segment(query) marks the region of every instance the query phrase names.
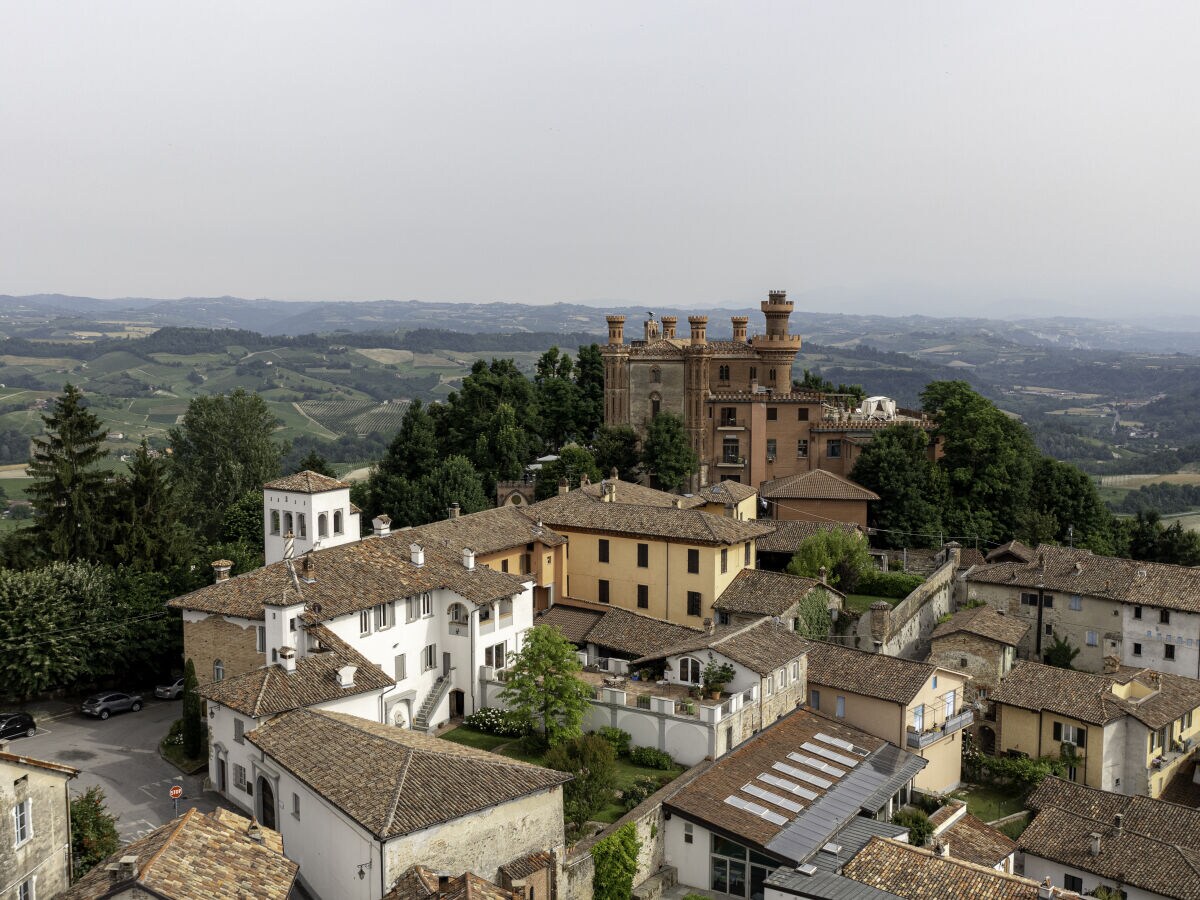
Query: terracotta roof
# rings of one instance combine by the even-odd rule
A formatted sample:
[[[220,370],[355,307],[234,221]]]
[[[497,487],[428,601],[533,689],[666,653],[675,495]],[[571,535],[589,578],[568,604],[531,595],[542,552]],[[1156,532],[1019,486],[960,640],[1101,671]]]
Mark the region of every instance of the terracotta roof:
[[[938,838],[948,843],[951,856],[981,866],[992,868],[1000,864],[1016,850],[1016,843],[1003,833],[967,812],[941,833]]]
[[[847,479],[822,469],[815,469],[805,473],[778,478],[764,484],[761,491],[762,497],[770,499],[813,499],[859,501],[876,501],[880,499],[877,494]]]
[[[223,807],[218,807],[208,816],[220,824],[240,833],[247,833],[252,826],[258,820],[248,818]],[[259,834],[262,838],[263,845],[280,854],[284,854],[284,846],[282,836],[278,831],[266,828],[259,828]]]
[[[391,839],[552,788],[570,779],[566,774],[409,730],[378,724],[350,715],[301,709],[279,715],[246,735],[246,739],[379,839]]]
[[[971,633],[1010,646],[1017,646],[1030,627],[1029,623],[1017,618],[1001,614],[987,604],[973,608],[961,610],[953,615],[949,620],[937,626],[931,636],[933,640],[961,632]]]
[[[701,632],[697,629],[675,624],[620,608],[571,599],[564,599],[537,616],[535,623],[555,626],[573,643],[591,643],[636,656],[651,653],[662,647],[693,638]]]
[[[324,626],[307,626],[308,635],[319,639],[324,650],[297,656],[295,670],[288,674],[281,665],[273,664],[202,686],[198,692],[205,699],[228,707],[253,718],[262,718],[293,709],[316,705],[348,696],[382,690],[395,684],[394,680]],[[353,686],[344,688],[340,686],[338,670],[347,665],[357,666]]]
[[[842,873],[847,878],[888,892],[906,900],[1025,900],[1038,900],[1040,883],[1028,878],[1007,874],[951,856],[947,857],[897,841],[875,837],[843,868]],[[1053,896],[1062,900],[1080,895],[1057,888]]]
[[[553,857],[548,851],[536,851],[500,866],[500,873],[511,881],[519,881],[553,865]]]
[[[570,492],[567,496],[571,496],[577,499],[586,499],[596,502],[602,502],[602,481],[615,487],[615,498],[612,502],[631,505],[665,507],[674,507],[676,502],[681,502],[684,508],[692,508],[704,505],[704,500],[694,495],[683,495],[667,492],[634,482],[624,481],[607,478],[600,482],[590,483]]]
[[[66,775],[70,778],[74,778],[80,774],[80,770],[58,763],[7,752],[0,752],[0,762],[34,767]]]
[[[757,569],[742,569],[712,605],[714,609],[730,612],[748,613],[766,616],[782,616],[804,597],[815,590],[824,590],[836,597],[845,597],[841,593],[817,580]]]
[[[669,507],[628,504],[620,502],[596,502],[574,491],[522,508],[529,517],[539,519],[554,528],[568,532],[578,530],[655,538],[705,545],[731,545],[753,540],[772,531],[772,526],[753,520],[739,520],[694,509],[677,509]]]
[[[477,564],[471,571],[462,566],[461,557],[436,548],[427,548],[423,567],[411,563],[409,546],[411,541],[406,532],[394,532],[388,536],[313,551],[296,560],[298,570],[306,561],[311,562],[313,582],[301,581],[301,594],[312,614],[320,607],[317,619],[323,621],[422,592],[445,588],[478,605],[487,605],[525,590],[520,579]],[[168,607],[262,620],[264,602],[278,603],[283,596],[294,595],[293,583],[284,560],[202,588],[169,602]]]
[[[1196,848],[1200,832],[1195,822],[1197,811],[1143,797],[1092,796],[1110,793],[1088,788],[1071,789],[1059,784],[1035,791],[1037,814],[1018,840],[1018,847],[1027,855],[1027,867],[1038,865],[1028,860],[1029,855],[1092,873],[1107,881],[1181,900],[1200,900],[1200,849]],[[1119,834],[1113,818],[1121,800],[1129,801]],[[1100,835],[1100,854],[1091,855],[1091,834]]]
[[[767,617],[747,625],[718,627],[711,633],[702,632],[674,645],[659,649],[635,661],[635,664],[664,658],[668,656],[707,650],[717,653],[764,676],[808,652],[810,642],[783,624],[776,623]]]
[[[977,568],[964,577],[967,582],[1007,585],[1017,588],[1042,589],[1063,594],[1092,596],[1130,603],[1200,613],[1200,568],[1195,568],[1095,555],[1090,551],[1041,544],[1027,562],[999,562]]]
[[[808,678],[809,682],[906,705],[911,702],[922,688],[940,668],[935,665],[882,654],[872,653],[825,642],[815,641],[808,654]]]
[[[263,490],[276,490],[312,494],[347,488],[349,484],[313,471],[306,470],[266,483]]]
[[[1036,552],[1030,547],[1019,540],[1012,540],[997,547],[986,554],[985,561],[990,563],[1014,557],[1016,561],[1027,561],[1034,558]]]
[[[208,816],[193,808],[177,819],[126,846],[94,868],[65,892],[57,895],[62,900],[90,900],[124,894],[136,887],[151,895],[169,900],[255,900],[259,898],[283,900],[289,896],[299,867],[272,847],[282,845],[277,832],[267,841],[268,829],[262,829],[263,844],[253,840],[243,827],[230,827],[228,817]],[[137,857],[136,874],[132,879],[115,880],[106,866],[130,855]]]
[[[756,550],[760,553],[795,553],[803,541],[821,532],[838,530],[850,533],[862,534],[861,528],[853,523],[816,522],[808,521],[777,521],[772,523],[776,527],[773,532],[759,538],[756,542]]]
[[[408,536],[409,541],[429,546],[438,545],[457,554],[468,547],[478,554],[484,554],[521,547],[533,542],[540,542],[548,546],[555,546],[565,543],[566,539],[543,525],[540,529],[536,523],[514,506],[503,506],[451,519],[446,519],[411,529],[400,530],[399,534]]]
[[[1044,710],[1093,724],[1101,725],[1128,715],[1144,723],[1148,728],[1157,729],[1200,707],[1200,681],[1185,677],[1126,667],[1112,674],[1098,674],[1064,669],[1020,659],[989,698],[994,702],[1037,711]],[[1139,700],[1120,697],[1113,693],[1113,687],[1135,681],[1151,692],[1157,679],[1158,691]]]
[[[465,872],[458,876],[445,876],[420,865],[414,866],[404,873],[389,892],[385,894],[383,900],[516,900],[517,895],[470,872]]]
[[[724,480],[716,484],[709,485],[701,489],[696,495],[709,503],[721,503],[732,502],[736,504],[757,495],[758,491],[751,486],[728,480]]]
[[[974,548],[963,548],[960,553],[959,566],[960,569],[968,569],[974,566],[985,564],[985,558],[982,552]]]

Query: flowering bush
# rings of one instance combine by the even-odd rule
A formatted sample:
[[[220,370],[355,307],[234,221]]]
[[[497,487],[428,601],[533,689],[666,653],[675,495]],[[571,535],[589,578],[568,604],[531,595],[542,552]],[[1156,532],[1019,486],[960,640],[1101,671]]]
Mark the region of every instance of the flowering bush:
[[[528,725],[513,713],[493,707],[485,707],[464,718],[464,725],[485,733],[501,736],[522,737],[528,732]]]

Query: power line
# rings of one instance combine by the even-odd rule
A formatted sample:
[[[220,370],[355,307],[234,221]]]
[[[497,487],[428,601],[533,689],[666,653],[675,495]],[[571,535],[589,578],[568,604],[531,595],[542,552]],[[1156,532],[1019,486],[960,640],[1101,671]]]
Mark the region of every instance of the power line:
[[[85,630],[96,632],[125,627],[133,623],[152,620],[168,616],[166,611],[106,624],[94,624],[82,625],[71,628],[57,630],[49,633],[53,635],[59,636]],[[56,642],[56,637],[45,640],[35,641],[18,644],[10,642],[0,642],[0,648],[11,650],[24,649]]]

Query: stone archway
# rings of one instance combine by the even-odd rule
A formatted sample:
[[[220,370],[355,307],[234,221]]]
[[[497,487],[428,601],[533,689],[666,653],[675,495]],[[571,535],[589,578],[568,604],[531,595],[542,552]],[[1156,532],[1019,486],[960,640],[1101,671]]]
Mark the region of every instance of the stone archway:
[[[257,789],[259,806],[258,819],[261,826],[277,831],[276,814],[276,804],[273,786],[268,779],[259,775]]]
[[[978,729],[980,749],[982,752],[989,755],[995,754],[996,740],[996,736],[994,731],[990,726],[982,725]]]

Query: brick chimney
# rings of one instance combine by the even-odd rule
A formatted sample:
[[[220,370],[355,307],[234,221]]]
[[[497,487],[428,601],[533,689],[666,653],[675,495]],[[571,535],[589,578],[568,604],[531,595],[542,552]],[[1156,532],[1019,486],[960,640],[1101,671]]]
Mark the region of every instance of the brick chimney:
[[[749,318],[745,316],[733,316],[731,320],[733,331],[733,340],[736,342],[746,342]]]
[[[450,504],[448,511],[448,518],[452,520],[454,519],[458,519],[461,511],[459,503],[456,501]]]
[[[1101,852],[1101,834],[1094,832],[1089,835],[1089,854],[1093,857],[1098,857]]]
[[[233,565],[232,561],[225,559],[221,559],[212,562],[212,566],[214,573],[214,579],[215,583],[219,583],[228,580]]]
[[[568,481],[565,477],[560,477],[557,487],[557,491],[559,495],[564,495],[568,493],[570,489]]]

